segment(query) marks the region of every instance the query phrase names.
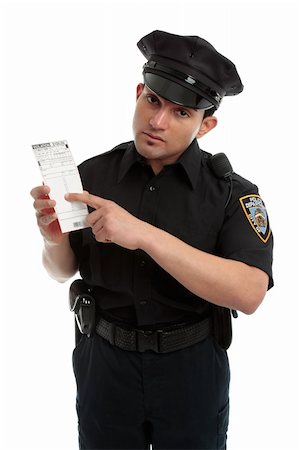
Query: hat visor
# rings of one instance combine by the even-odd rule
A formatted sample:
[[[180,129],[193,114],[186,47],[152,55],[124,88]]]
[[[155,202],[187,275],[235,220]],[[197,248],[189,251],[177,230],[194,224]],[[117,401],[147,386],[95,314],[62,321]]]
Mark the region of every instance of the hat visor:
[[[148,73],[144,73],[144,81],[147,86],[158,95],[174,103],[187,107],[198,109],[209,109],[216,106],[200,94],[171,80],[156,74],[147,72]]]

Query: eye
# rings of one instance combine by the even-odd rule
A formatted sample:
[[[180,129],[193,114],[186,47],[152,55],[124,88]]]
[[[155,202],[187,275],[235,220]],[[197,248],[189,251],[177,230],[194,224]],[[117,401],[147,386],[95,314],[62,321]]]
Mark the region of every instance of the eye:
[[[159,101],[157,97],[153,95],[149,94],[148,96],[147,94],[147,101],[151,104],[158,104]]]
[[[186,118],[190,116],[188,112],[185,110],[177,110],[177,115],[178,113],[179,117]]]

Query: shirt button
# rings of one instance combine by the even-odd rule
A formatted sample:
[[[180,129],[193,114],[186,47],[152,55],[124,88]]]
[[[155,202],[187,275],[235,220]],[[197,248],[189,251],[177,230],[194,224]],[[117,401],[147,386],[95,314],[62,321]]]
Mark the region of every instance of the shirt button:
[[[141,305],[142,305],[142,306],[147,304],[147,301],[146,300],[142,300],[138,303]]]
[[[146,261],[144,260],[143,259],[140,263],[140,266],[143,267],[146,265]]]
[[[151,191],[155,191],[156,187],[155,189],[155,186],[150,186],[149,189]]]

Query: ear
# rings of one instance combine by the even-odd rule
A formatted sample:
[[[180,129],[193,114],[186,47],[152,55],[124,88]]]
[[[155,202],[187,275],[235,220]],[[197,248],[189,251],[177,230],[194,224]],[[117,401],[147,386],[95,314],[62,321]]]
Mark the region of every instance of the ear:
[[[136,91],[136,99],[137,101],[142,92],[144,88],[144,84],[143,83],[139,83],[137,86]]]
[[[209,116],[205,118],[204,118],[202,122],[201,126],[198,132],[196,137],[199,138],[200,138],[216,127],[218,122],[216,117],[214,116]]]

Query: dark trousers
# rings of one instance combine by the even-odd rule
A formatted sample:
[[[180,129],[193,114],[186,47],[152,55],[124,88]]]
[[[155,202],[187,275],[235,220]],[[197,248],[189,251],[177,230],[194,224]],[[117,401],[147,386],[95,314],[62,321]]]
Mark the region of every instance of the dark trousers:
[[[102,449],[148,449],[151,442],[153,450],[172,449],[214,450],[226,448],[226,435],[228,423],[229,387],[230,371],[226,352],[215,343],[212,337],[192,346],[171,353],[159,354],[149,351],[142,353],[122,350],[111,345],[99,335],[90,338],[82,337],[73,354],[73,363],[77,386],[77,405],[80,450]]]

